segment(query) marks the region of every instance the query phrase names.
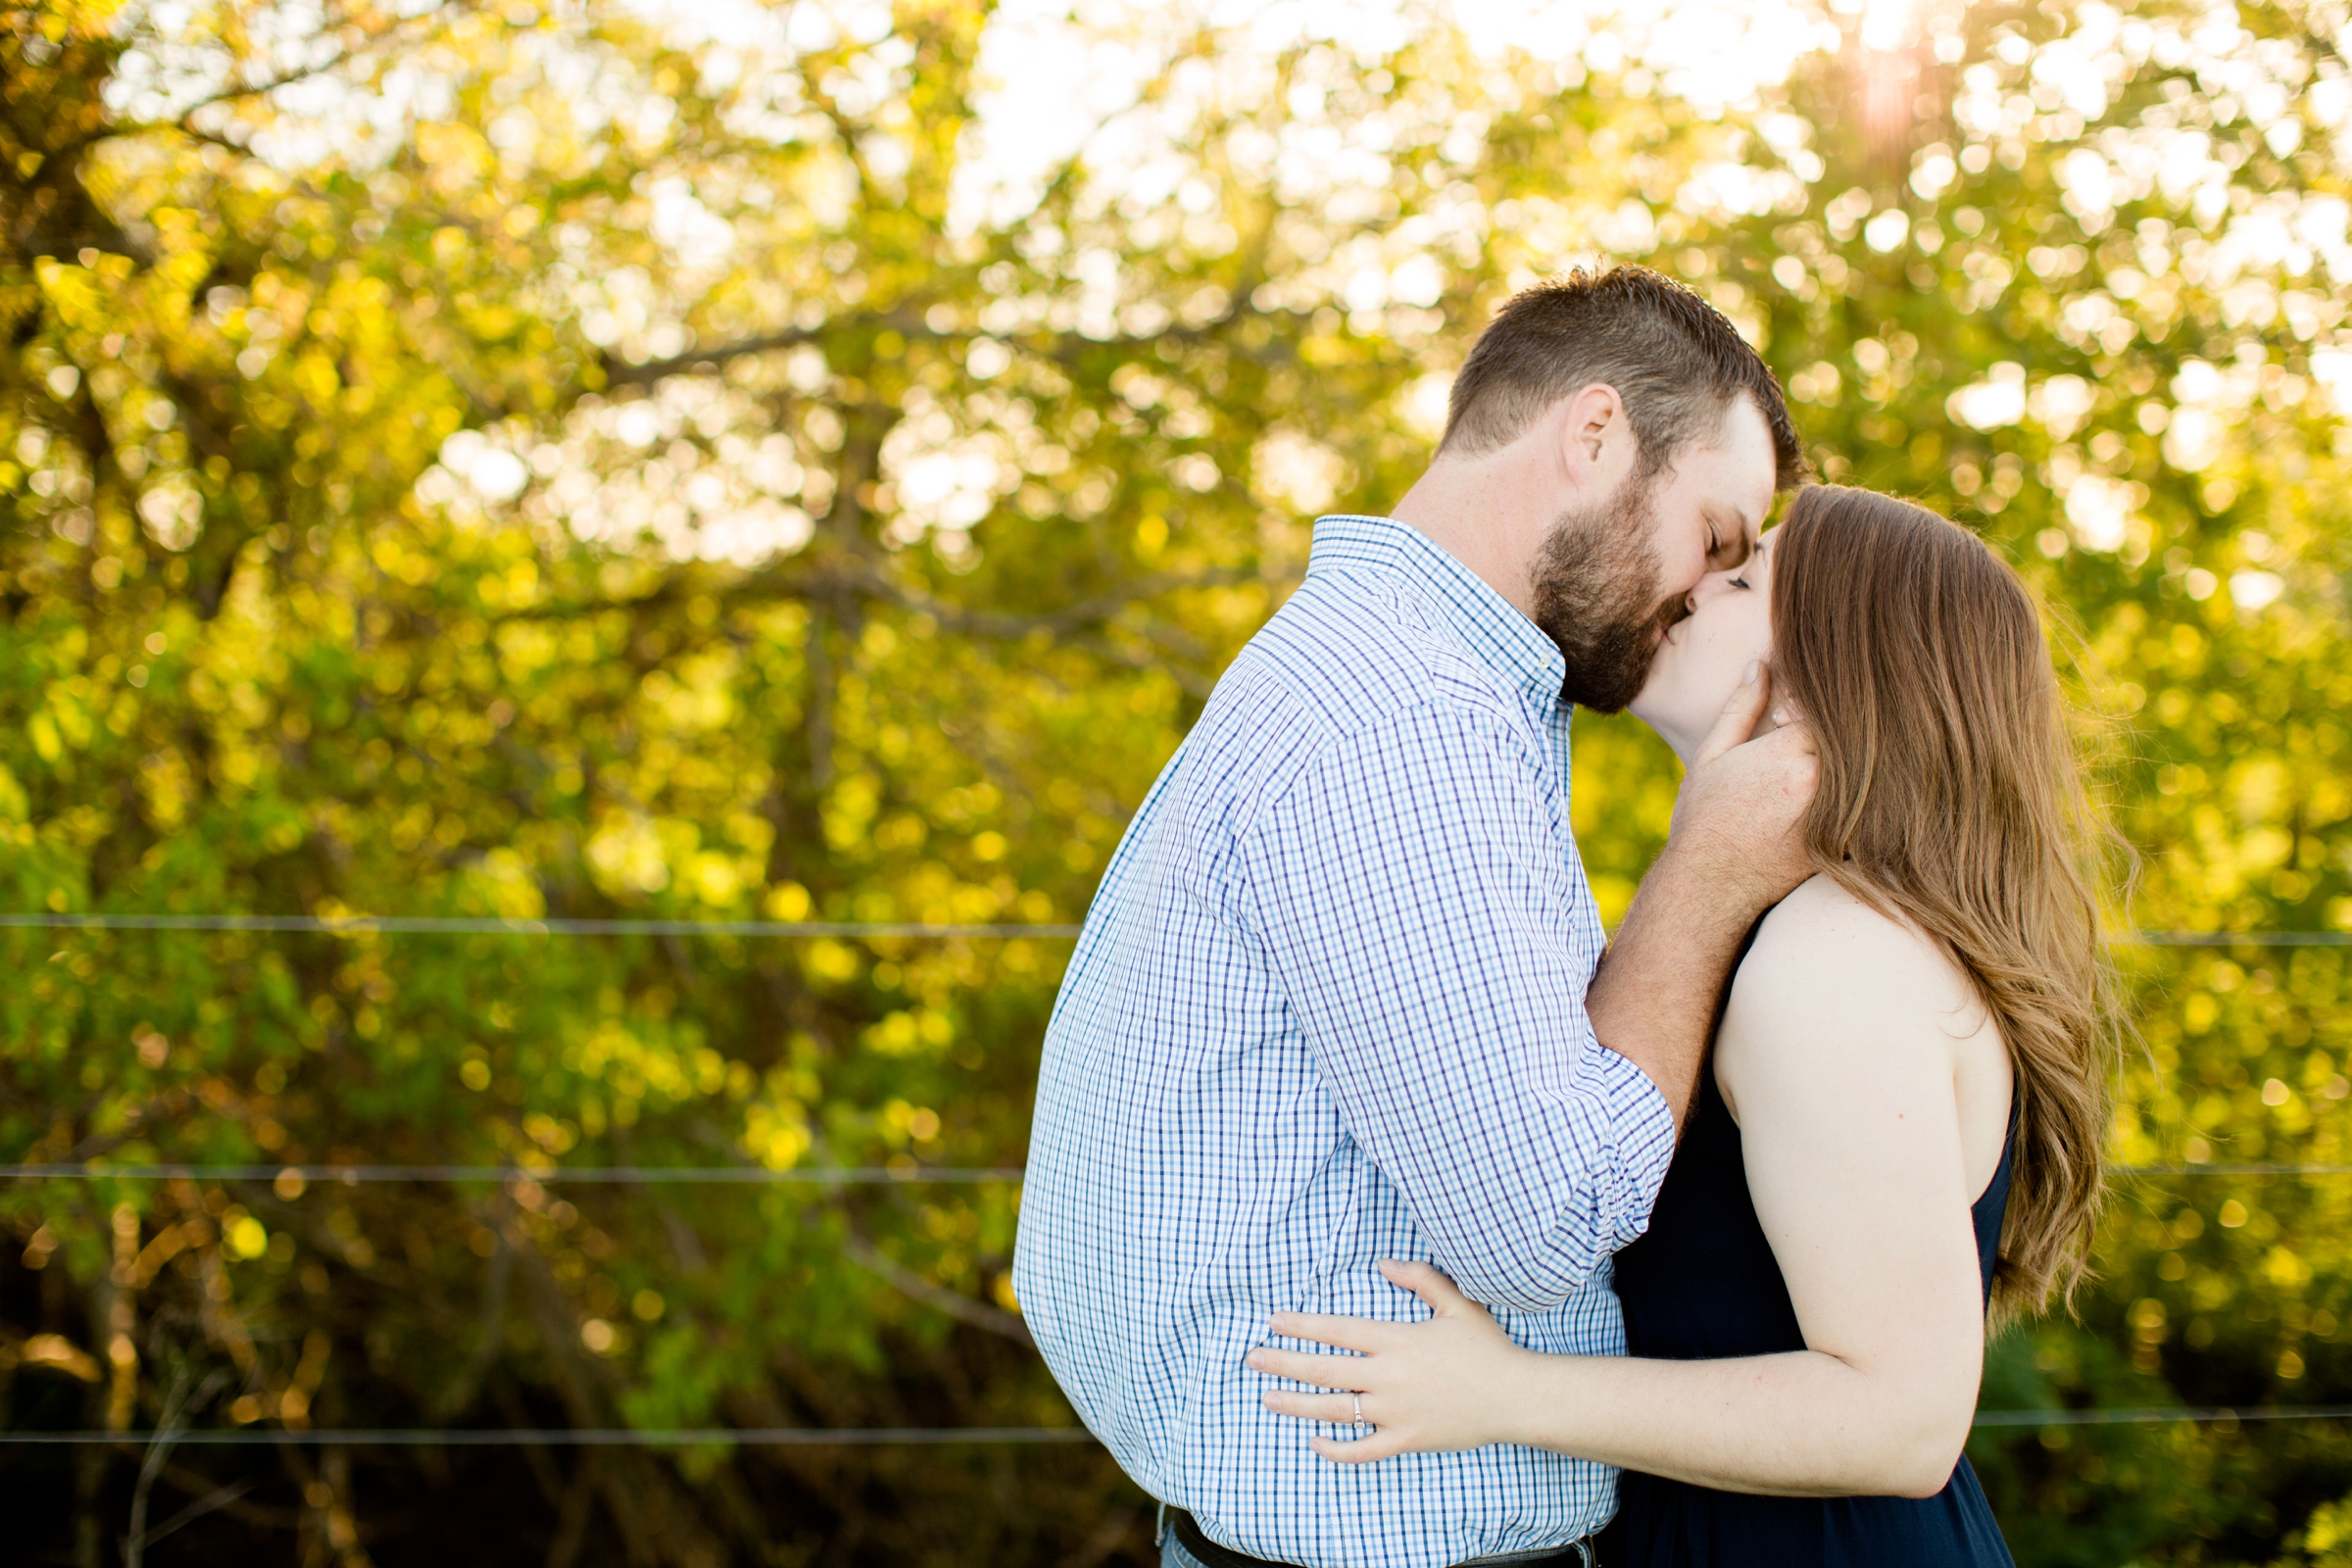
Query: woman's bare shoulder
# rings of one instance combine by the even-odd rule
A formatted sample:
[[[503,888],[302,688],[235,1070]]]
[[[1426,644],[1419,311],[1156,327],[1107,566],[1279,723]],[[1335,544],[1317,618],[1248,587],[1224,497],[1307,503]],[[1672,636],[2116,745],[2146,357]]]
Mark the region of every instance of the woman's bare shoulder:
[[[1958,1015],[1982,1016],[1973,990],[1942,947],[1907,920],[1872,907],[1829,877],[1816,874],[1768,913],[1734,982],[1727,1026],[1766,1026],[1776,1034],[1792,1029],[1807,1035],[1860,1024],[1876,1035],[1911,1019],[1934,1023],[1947,1039],[1958,1021],[1963,1034],[1974,1032],[1975,1022],[1963,1022]]]

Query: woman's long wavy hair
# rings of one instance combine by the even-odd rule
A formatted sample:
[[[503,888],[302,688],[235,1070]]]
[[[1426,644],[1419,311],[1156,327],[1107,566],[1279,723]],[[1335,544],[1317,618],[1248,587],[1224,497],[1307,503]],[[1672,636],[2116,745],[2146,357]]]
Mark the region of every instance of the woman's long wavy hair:
[[[2035,1311],[2082,1278],[2101,1201],[2110,1079],[2124,1028],[2100,931],[2098,872],[2110,838],[2092,811],[2036,605],[2017,573],[1971,531],[1912,503],[1859,489],[1813,485],[1795,495],[1780,527],[1773,577],[1774,685],[1810,723],[1820,755],[1819,786],[1804,828],[1815,868],[1881,912],[1907,920],[1949,951],[2000,1027],[2014,1066],[2017,1136],[2013,1185],[1993,1290],[2001,1314]]]

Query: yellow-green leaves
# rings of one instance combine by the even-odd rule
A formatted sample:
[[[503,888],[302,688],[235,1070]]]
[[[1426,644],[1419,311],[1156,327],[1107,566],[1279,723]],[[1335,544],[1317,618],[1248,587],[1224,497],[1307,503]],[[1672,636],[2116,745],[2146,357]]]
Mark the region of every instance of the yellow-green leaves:
[[[1767,353],[1823,474],[1918,495],[1986,532],[2069,624],[2068,686],[2104,723],[2102,790],[2144,858],[2132,922],[2155,929],[2352,929],[2343,405],[2342,65],[2286,14],[1923,9],[1901,54],[1749,39],[1740,92],[1630,26],[1592,18],[1532,54],[1422,21],[1342,43],[1186,33],[1186,13],[1079,21],[1075,58],[1136,79],[1031,176],[990,163],[978,5],[776,9],[759,37],[603,3],[341,17],[320,82],[185,109],[156,81],[145,14],[48,4],[0,31],[0,909],[1026,923],[1077,921],[1125,823],[1225,666],[1303,569],[1311,511],[1387,508],[1427,461],[1462,353],[1508,291],[1578,259],[1642,260],[1705,292]],[[0,934],[0,1147],[12,1157],[239,1162],[1016,1166],[1023,1156],[1035,1053],[1067,946],[1044,940],[8,931]],[[138,1249],[181,1242],[138,1286],[139,1333],[240,1380],[229,1420],[502,1421],[486,1386],[583,1423],[858,1422],[1065,1419],[1042,1372],[1003,1336],[1013,1190],[598,1189],[165,1182],[135,1193]],[[1995,1348],[1986,1402],[2342,1402],[2351,1184],[2321,1177],[2173,1178],[2122,1184],[2082,1328],[2052,1322]],[[2134,954],[2128,970],[2148,1053],[2127,1066],[2116,1152],[2131,1162],[2344,1161],[2351,1013],[2340,952],[2252,947]],[[2253,1427],[2034,1433],[1978,1448],[2024,1562],[2268,1560],[2311,1497],[2352,1490],[2352,1452]],[[1670,817],[1672,760],[1629,720],[1579,717],[1575,824],[1605,913],[1621,911]],[[0,1324],[79,1345],[109,1290],[117,1237],[67,1186],[14,1188],[0,1209],[55,1321]],[[1018,1561],[1092,1552],[1118,1484],[1101,1464],[1023,1516],[1052,1523],[983,1553]],[[920,1558],[921,1518],[997,1516],[962,1459],[925,1460],[919,1498],[861,1527],[892,1561]],[[755,1556],[841,1522],[865,1494],[830,1483],[790,1493],[794,1522],[735,1543],[632,1536],[662,1562]],[[712,1460],[595,1480],[612,1516],[670,1487],[669,1519],[743,1518]],[[276,75],[278,11],[223,3],[184,23],[246,84]],[[1917,72],[1893,129],[1857,119],[1870,61]],[[885,1367],[953,1332],[956,1376],[891,1384]],[[2324,1511],[2304,1548],[2341,1554]]]

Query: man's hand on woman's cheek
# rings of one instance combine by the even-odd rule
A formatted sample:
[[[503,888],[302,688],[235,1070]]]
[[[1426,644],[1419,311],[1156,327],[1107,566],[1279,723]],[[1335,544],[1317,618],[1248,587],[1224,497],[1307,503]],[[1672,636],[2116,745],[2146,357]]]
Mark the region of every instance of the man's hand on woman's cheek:
[[[1759,664],[1751,664],[1693,760],[1677,799],[1666,855],[1679,862],[1684,875],[1695,875],[1720,888],[1725,899],[1753,915],[1788,894],[1812,873],[1801,827],[1818,780],[1818,760],[1812,735],[1797,715],[1771,706],[1771,674]]]

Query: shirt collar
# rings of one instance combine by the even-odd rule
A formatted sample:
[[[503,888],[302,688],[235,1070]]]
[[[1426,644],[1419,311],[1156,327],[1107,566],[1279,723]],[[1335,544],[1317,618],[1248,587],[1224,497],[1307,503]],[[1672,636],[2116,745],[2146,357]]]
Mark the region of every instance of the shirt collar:
[[[1565,658],[1549,637],[1451,554],[1412,526],[1394,518],[1335,514],[1315,520],[1307,576],[1365,564],[1403,576],[1460,636],[1472,654],[1503,680],[1530,695],[1542,711],[1561,703]]]

